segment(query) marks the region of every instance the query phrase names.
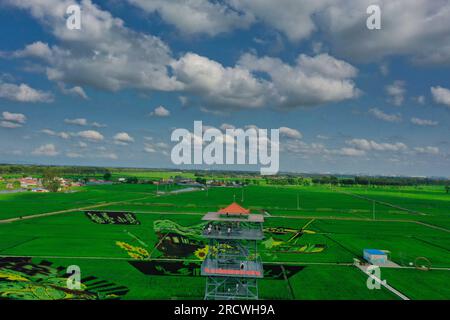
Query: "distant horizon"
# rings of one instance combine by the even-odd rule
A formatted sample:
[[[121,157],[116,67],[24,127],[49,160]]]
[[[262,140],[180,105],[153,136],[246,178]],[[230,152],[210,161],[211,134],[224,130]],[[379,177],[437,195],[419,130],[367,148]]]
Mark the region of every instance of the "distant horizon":
[[[274,175],[264,176],[257,170],[234,170],[216,169],[192,168],[158,167],[147,167],[113,166],[91,165],[57,164],[27,163],[4,163],[0,162],[0,166],[14,165],[23,166],[57,167],[74,167],[85,168],[90,167],[94,168],[117,169],[147,170],[150,171],[163,171],[196,172],[196,171],[220,173],[220,172],[227,173],[249,173],[267,178],[285,175],[288,174],[303,175],[315,175],[348,176],[381,177],[389,177],[420,178],[438,180],[450,180],[450,176],[425,176],[403,175],[389,175],[379,174],[357,173],[327,172],[317,172],[295,171],[281,171]]]

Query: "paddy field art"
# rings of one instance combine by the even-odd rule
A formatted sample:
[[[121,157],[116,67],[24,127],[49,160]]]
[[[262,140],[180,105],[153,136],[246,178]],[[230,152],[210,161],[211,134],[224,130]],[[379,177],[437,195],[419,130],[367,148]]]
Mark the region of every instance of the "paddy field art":
[[[410,299],[449,299],[450,293],[446,284],[450,274],[450,234],[448,212],[450,208],[450,200],[440,187],[389,187],[289,186],[251,185],[236,187],[221,187],[197,188],[183,192],[171,192],[183,188],[171,186],[164,187],[167,191],[157,193],[157,186],[148,184],[113,184],[77,187],[73,193],[21,193],[0,195],[0,297],[8,299],[204,299],[205,280],[200,271],[202,262],[212,249],[202,235],[207,223],[200,218],[207,212],[214,212],[234,201],[247,208],[253,213],[265,215],[264,239],[258,243],[258,251],[264,267],[264,278],[258,281],[260,299],[402,299],[384,286],[371,290],[367,287],[368,275],[355,265],[355,260],[364,261],[363,249],[376,248],[389,251],[389,258],[393,266],[381,266],[381,279]],[[81,289],[71,291],[66,289],[67,268],[73,265],[80,266]]]

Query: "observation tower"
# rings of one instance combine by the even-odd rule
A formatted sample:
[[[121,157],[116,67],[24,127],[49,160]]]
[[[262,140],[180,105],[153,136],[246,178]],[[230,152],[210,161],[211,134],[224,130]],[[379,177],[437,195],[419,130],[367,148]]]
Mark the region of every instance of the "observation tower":
[[[263,227],[264,217],[260,214],[253,214],[234,202],[227,207],[216,212],[209,212],[201,219],[208,222],[202,232],[202,236],[210,241],[208,253],[201,267],[201,275],[207,277],[205,293],[205,300],[232,300],[247,299],[254,300],[258,299],[257,279],[263,278],[263,266],[257,250],[258,241],[264,239]]]

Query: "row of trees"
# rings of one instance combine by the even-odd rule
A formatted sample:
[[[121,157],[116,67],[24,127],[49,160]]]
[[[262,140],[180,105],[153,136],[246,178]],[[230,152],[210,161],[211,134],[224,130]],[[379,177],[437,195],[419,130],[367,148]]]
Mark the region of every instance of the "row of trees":
[[[29,175],[39,175],[43,176],[47,170],[51,169],[51,171],[60,176],[67,175],[78,175],[89,176],[102,175],[110,171],[106,168],[100,167],[88,167],[66,166],[53,166],[25,165],[0,165],[0,175],[14,174]]]

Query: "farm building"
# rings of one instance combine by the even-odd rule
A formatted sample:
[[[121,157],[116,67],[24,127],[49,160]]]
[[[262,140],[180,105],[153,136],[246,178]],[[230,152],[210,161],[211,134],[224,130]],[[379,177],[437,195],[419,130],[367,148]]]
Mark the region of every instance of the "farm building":
[[[365,260],[372,264],[377,265],[382,265],[387,263],[388,261],[388,257],[386,252],[381,250],[375,249],[364,249],[363,254]]]

